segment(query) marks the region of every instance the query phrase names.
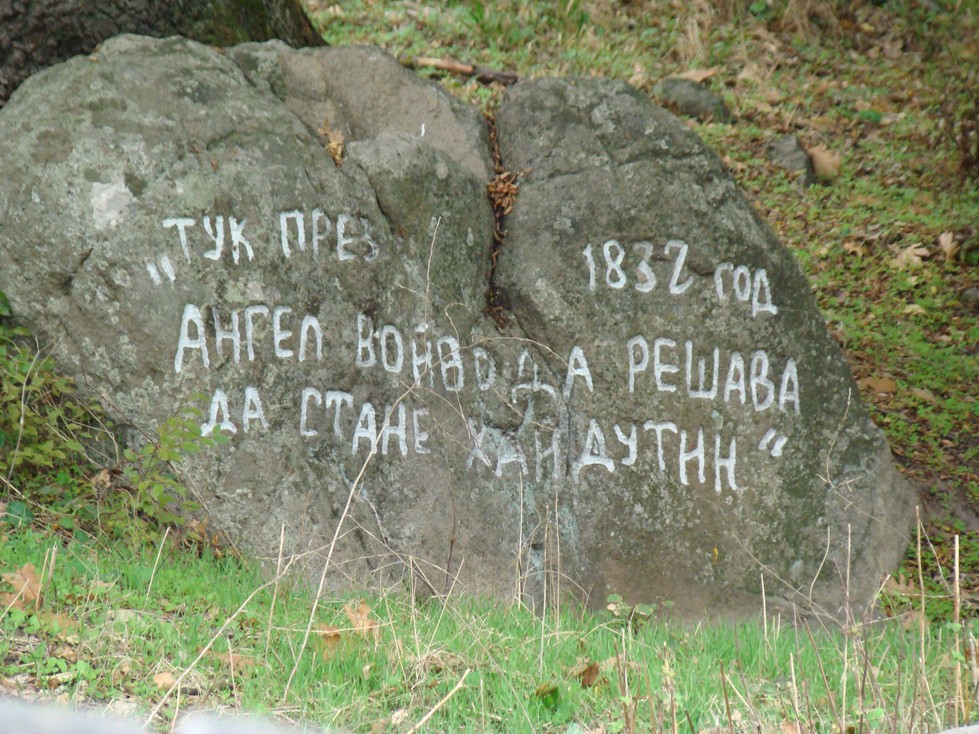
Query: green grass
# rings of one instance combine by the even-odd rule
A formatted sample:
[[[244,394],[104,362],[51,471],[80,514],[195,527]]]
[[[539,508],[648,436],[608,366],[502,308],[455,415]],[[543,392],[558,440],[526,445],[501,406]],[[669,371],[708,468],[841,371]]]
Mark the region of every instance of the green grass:
[[[343,609],[358,604],[362,597],[321,598],[314,615],[313,634],[304,649],[302,640],[313,609],[312,594],[294,574],[270,584],[257,566],[228,556],[192,555],[168,541],[138,554],[92,540],[83,543],[27,528],[7,527],[0,550],[0,566],[5,576],[32,563],[44,591],[41,603],[5,600],[0,609],[0,678],[7,686],[96,703],[127,697],[138,701],[144,718],[158,706],[153,728],[163,729],[179,708],[241,708],[360,731],[403,731],[427,716],[432,731],[623,731],[672,731],[674,715],[682,730],[728,726],[729,720],[771,728],[796,720],[825,733],[840,723],[857,731],[889,730],[918,731],[951,720],[957,657],[952,627],[933,625],[924,633],[909,619],[894,619],[833,631],[790,620],[690,626],[653,621],[632,625],[626,616],[564,607],[539,618],[519,605],[463,597],[416,603],[405,590],[364,592],[368,611],[352,618]],[[357,632],[358,618],[376,626],[376,635]],[[329,627],[335,643],[327,646],[320,631]],[[582,684],[582,673],[593,664],[592,677]]]

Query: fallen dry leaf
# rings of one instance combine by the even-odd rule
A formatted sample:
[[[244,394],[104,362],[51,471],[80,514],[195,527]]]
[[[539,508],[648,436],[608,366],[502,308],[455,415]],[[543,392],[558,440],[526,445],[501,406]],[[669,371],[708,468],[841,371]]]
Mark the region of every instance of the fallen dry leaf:
[[[68,671],[56,673],[47,677],[45,684],[49,690],[54,690],[72,681],[77,677],[77,672],[70,670]]]
[[[599,664],[595,662],[581,665],[572,670],[572,677],[578,680],[582,687],[586,688],[593,687],[599,681],[601,674],[601,668]]]
[[[221,653],[213,651],[209,651],[207,657],[217,661],[239,674],[243,672],[251,671],[260,666],[260,660],[250,656],[231,653]]]
[[[321,625],[316,628],[316,636],[314,639],[314,647],[317,648],[321,656],[325,659],[330,659],[337,651],[343,639],[342,630],[328,625]]]
[[[162,672],[153,676],[153,681],[156,686],[161,689],[166,690],[170,689],[176,682],[175,676],[170,672]]]
[[[0,606],[10,606],[22,610],[35,609],[39,607],[41,599],[41,588],[40,581],[33,564],[28,563],[15,571],[2,575],[2,579],[13,587],[13,593],[6,593],[0,594]]]
[[[953,233],[949,232],[942,232],[938,238],[938,244],[945,257],[945,262],[952,262],[957,256],[960,250],[960,245]]]
[[[541,684],[534,691],[533,696],[539,699],[551,708],[556,707],[560,699],[560,690],[556,684],[548,681]]]
[[[760,68],[757,64],[748,62],[737,75],[737,80],[745,80],[757,83],[761,83],[770,76],[768,73],[763,74]]]
[[[108,469],[101,469],[91,480],[92,486],[97,490],[105,490],[111,487],[112,482],[111,478],[111,474]]]
[[[895,260],[896,266],[900,269],[905,269],[909,267],[920,267],[923,263],[923,259],[929,257],[930,253],[928,249],[919,243],[917,243],[907,247],[899,253]]]
[[[677,75],[677,78],[688,80],[698,83],[700,83],[716,75],[722,68],[717,66],[706,69],[692,69]]]
[[[457,672],[467,665],[465,659],[458,655],[444,650],[432,650],[413,659],[411,667],[418,677],[428,674],[440,674],[444,672]]]
[[[337,166],[341,166],[344,153],[344,143],[345,141],[343,133],[339,131],[331,131],[328,135],[329,142],[325,148]]]
[[[911,388],[911,393],[916,397],[926,402],[934,404],[938,402],[937,397],[929,390],[925,388],[916,388]]]
[[[352,624],[355,634],[365,637],[371,637],[376,641],[379,637],[380,631],[378,622],[371,618],[371,608],[367,605],[365,601],[361,600],[355,607],[351,604],[344,607],[344,612]]]
[[[821,145],[809,147],[807,151],[811,160],[816,177],[822,181],[829,182],[837,178],[842,162],[842,157],[838,154]]]
[[[123,660],[123,662],[113,669],[111,673],[110,679],[113,685],[120,686],[130,677],[132,670],[132,663],[128,660]]]
[[[65,639],[72,636],[70,631],[75,630],[80,626],[80,622],[71,618],[66,614],[59,612],[46,612],[38,616],[48,625],[59,639]]]
[[[332,129],[328,119],[325,119],[322,126],[316,131],[321,135],[327,138],[327,143],[324,147],[337,166],[341,166],[344,153],[345,136],[341,131]]]
[[[903,313],[907,315],[927,315],[927,310],[919,304],[909,304],[903,309]]]
[[[897,385],[895,381],[888,377],[867,377],[859,381],[860,386],[880,394],[891,394],[895,393],[897,389]]]
[[[398,725],[402,724],[408,720],[408,709],[402,708],[394,711],[391,715],[391,724]]]
[[[866,247],[862,244],[852,240],[844,243],[843,247],[844,251],[861,258],[867,254]]]
[[[896,580],[892,575],[887,578],[883,586],[883,591],[891,593],[896,593],[905,596],[912,596],[917,593],[917,589],[902,574]]]
[[[614,655],[598,663],[600,671],[605,674],[617,675],[620,670],[624,667],[629,671],[640,670],[641,666],[638,662],[631,660],[627,660],[621,655]]]
[[[333,130],[330,126],[330,122],[327,118],[316,132],[326,138],[327,142],[324,146],[335,164],[340,165],[343,163],[343,145],[346,139],[340,130]]]
[[[53,654],[54,657],[59,658],[70,664],[77,663],[78,657],[76,650],[72,647],[68,645],[63,645],[55,650]]]

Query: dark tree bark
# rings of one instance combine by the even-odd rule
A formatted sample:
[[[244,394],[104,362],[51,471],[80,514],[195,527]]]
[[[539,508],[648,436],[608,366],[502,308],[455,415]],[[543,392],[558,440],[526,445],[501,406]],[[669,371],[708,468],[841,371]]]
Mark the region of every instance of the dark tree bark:
[[[324,42],[315,31],[298,0],[0,0],[0,108],[21,82],[36,71],[79,54],[90,53],[101,42],[119,33],[134,33],[159,37],[181,35],[216,46],[227,46],[249,41],[263,41],[278,37],[293,47],[320,45]]]

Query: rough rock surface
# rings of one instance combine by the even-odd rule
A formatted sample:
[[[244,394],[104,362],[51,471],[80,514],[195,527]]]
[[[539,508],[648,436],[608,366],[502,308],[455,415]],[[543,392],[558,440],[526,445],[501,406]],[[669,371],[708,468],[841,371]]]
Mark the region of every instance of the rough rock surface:
[[[662,80],[653,87],[653,94],[655,98],[678,113],[705,122],[731,122],[731,113],[723,99],[701,83],[687,79],[670,77]]]
[[[497,275],[526,334],[563,357],[579,344],[588,356],[594,391],[576,384],[570,399],[555,411],[557,424],[570,412],[569,429],[581,443],[603,446],[611,463],[588,467],[565,491],[563,506],[576,518],[579,548],[607,547],[607,552],[580,559],[579,578],[593,590],[656,588],[656,600],[679,600],[696,608],[735,603],[736,591],[752,587],[761,567],[772,575],[768,588],[793,596],[809,592],[821,563],[825,569],[812,589],[823,601],[839,597],[844,577],[874,578],[901,554],[913,499],[892,466],[887,445],[861,405],[846,362],[828,334],[796,262],[752,210],[716,156],[679,122],[620,82],[543,80],[516,87],[497,116],[503,159],[515,170],[529,169],[508,227],[510,233]],[[867,599],[866,586],[853,598]]]
[[[273,557],[284,525],[288,553],[307,551],[314,575],[328,554],[332,587],[408,574],[432,592],[453,584],[540,601],[566,592],[583,593],[596,605],[614,591],[631,601],[668,602],[691,617],[758,609],[762,575],[769,595],[838,614],[847,576],[854,604],[866,602],[903,551],[914,498],[891,464],[886,444],[862,407],[844,358],[828,336],[799,268],[749,206],[715,156],[679,121],[619,82],[548,80],[517,85],[497,116],[504,164],[525,172],[495,273],[511,322],[503,334],[484,313],[494,220],[484,189],[493,167],[482,118],[374,49],[292,50],[279,43],[243,45],[221,54],[191,41],[122,36],[105,43],[95,59],[79,58],[29,79],[0,114],[0,285],[16,311],[88,390],[99,393],[132,442],[189,406],[201,410],[201,432],[222,431],[231,441],[180,463],[218,524],[261,555]],[[341,132],[345,143],[339,166],[326,149]]]
[[[790,173],[796,175],[804,187],[812,186],[816,180],[814,167],[809,156],[795,135],[783,135],[769,145],[768,153],[770,158],[774,163]]]

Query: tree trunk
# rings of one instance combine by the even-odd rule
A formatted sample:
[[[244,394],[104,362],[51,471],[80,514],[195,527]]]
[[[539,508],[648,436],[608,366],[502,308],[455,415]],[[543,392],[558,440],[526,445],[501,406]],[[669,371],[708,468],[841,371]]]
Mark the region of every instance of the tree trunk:
[[[78,54],[90,53],[102,41],[121,33],[133,33],[160,37],[182,35],[211,45],[228,46],[250,41],[263,41],[278,37],[293,47],[319,45],[324,42],[311,25],[299,0],[96,0],[0,0],[0,108],[22,81],[35,72]]]

